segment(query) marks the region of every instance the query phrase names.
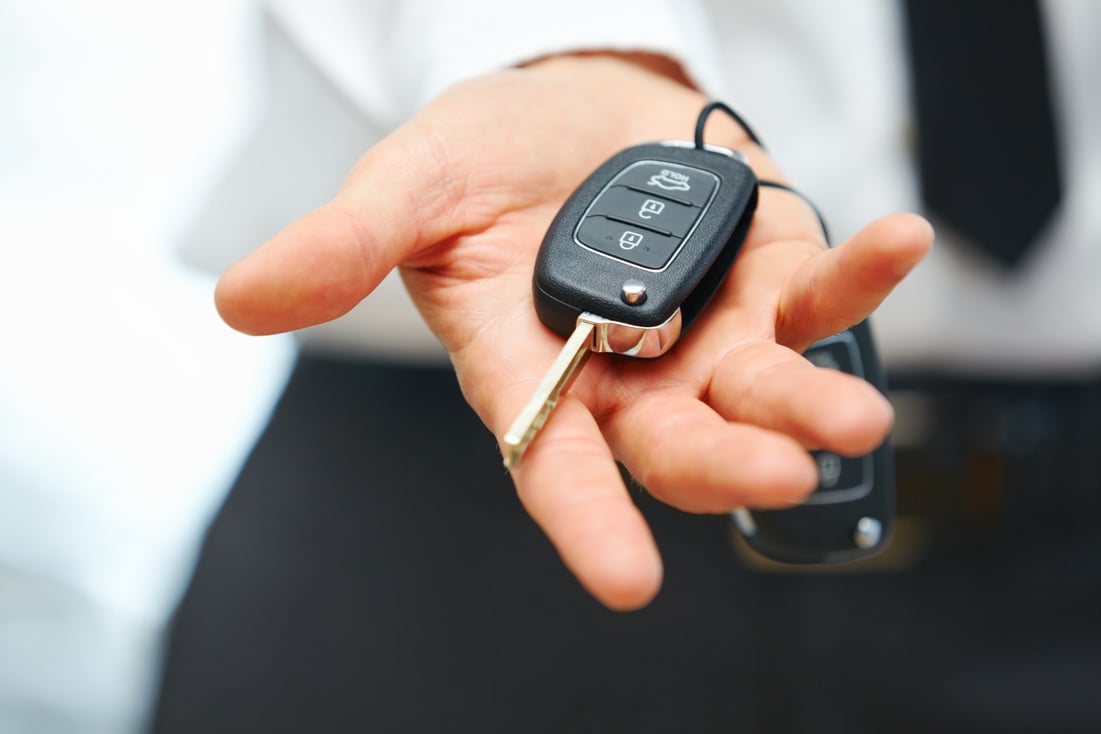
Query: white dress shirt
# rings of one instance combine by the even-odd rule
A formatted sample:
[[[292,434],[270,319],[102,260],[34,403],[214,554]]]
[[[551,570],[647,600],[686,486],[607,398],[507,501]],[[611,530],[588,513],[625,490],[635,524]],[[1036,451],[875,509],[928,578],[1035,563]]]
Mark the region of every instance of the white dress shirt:
[[[896,4],[874,0],[822,3],[809,0],[698,3],[652,0],[628,3],[563,0],[536,11],[529,4],[487,0],[459,3],[271,0],[274,102],[247,161],[285,160],[284,177],[328,184],[290,194],[264,169],[243,164],[233,171],[188,241],[192,257],[218,270],[330,195],[360,152],[442,90],[461,79],[556,52],[583,49],[648,50],[677,58],[702,90],[731,104],[748,118],[796,185],[819,203],[839,243],[874,217],[900,210],[921,211],[911,153],[913,134],[909,108],[905,45]],[[1046,6],[1053,51],[1067,193],[1036,254],[1017,271],[1006,272],[957,247],[942,231],[932,253],[880,308],[873,321],[887,367],[1012,376],[1094,375],[1101,367],[1101,206],[1101,118],[1101,5],[1089,0],[1057,0]],[[349,316],[302,334],[307,347],[351,351],[398,359],[443,360],[443,354],[392,277]],[[268,203],[264,217],[248,220],[248,197]],[[273,210],[271,189],[284,191]],[[685,120],[686,139],[694,121]]]

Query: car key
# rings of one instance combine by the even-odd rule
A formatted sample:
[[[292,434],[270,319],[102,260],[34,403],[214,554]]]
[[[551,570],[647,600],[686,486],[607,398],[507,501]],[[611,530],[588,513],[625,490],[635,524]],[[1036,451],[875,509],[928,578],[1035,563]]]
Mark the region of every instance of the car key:
[[[880,551],[888,542],[894,509],[893,451],[888,440],[870,453],[859,457],[846,457],[824,450],[812,452],[818,466],[819,484],[815,491],[799,506],[782,510],[735,510],[733,516],[735,527],[753,550],[771,559],[791,563],[827,563],[857,559]],[[886,389],[884,373],[879,363],[869,326],[867,320],[836,335],[815,343],[805,351],[805,356],[818,367],[836,369],[864,378],[882,392]]]
[[[568,339],[550,370],[505,436],[505,467],[515,466],[582,365],[594,351],[651,359],[665,353],[698,315],[723,280],[747,232],[756,207],[758,184],[800,193],[784,184],[757,180],[740,154],[703,143],[703,126],[712,109],[721,109],[740,123],[755,143],[764,146],[743,119],[722,103],[708,103],[697,121],[695,144],[677,141],[639,146],[621,152],[595,171],[564,204],[545,237],[537,259],[534,281],[535,306],[542,323]],[[813,452],[819,467],[819,488],[802,506],[783,510],[733,512],[735,524],[755,551],[777,560],[805,563],[849,560],[874,552],[886,545],[894,503],[892,451],[886,442],[868,456],[848,459],[827,451]],[[805,355],[819,366],[836,368],[866,378],[882,391],[885,383],[866,322],[810,346]],[[825,222],[809,200],[825,230]]]
[[[561,395],[593,351],[644,359],[655,358],[667,352],[698,316],[725,277],[749,229],[758,198],[757,180],[741,153],[696,141],[655,142],[624,149],[596,169],[565,202],[545,235],[536,262],[533,284],[535,308],[542,323],[567,341],[551,369],[505,435],[504,466],[513,468],[547,419]]]

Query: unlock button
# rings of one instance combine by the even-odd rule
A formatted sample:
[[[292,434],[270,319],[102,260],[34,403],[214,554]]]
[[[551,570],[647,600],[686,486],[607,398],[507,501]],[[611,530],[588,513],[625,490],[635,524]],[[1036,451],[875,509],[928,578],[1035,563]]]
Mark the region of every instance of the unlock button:
[[[640,267],[651,269],[660,269],[665,265],[681,243],[681,239],[665,235],[646,228],[601,216],[589,216],[582,223],[577,232],[577,240],[588,247]]]

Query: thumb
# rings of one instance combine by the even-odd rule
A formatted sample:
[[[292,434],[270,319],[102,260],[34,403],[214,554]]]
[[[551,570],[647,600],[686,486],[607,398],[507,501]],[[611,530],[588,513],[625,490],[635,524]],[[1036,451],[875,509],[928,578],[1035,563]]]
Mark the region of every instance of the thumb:
[[[382,141],[360,160],[332,201],[298,220],[224,273],[215,290],[215,302],[220,315],[231,327],[250,334],[268,334],[293,330],[328,321],[343,315],[368,295],[394,267],[417,251],[454,233],[458,229],[457,204],[462,195],[457,163],[448,158],[446,142],[426,125],[412,122]]]

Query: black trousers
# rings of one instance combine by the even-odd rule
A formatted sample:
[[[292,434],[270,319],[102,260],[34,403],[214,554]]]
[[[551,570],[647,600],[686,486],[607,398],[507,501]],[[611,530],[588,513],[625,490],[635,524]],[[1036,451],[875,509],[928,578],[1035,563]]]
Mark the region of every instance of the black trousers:
[[[733,553],[728,518],[682,514],[637,493],[666,561],[666,583],[656,602],[638,613],[611,613],[593,601],[561,566],[553,550],[518,504],[491,436],[463,401],[451,372],[303,357],[263,436],[205,539],[195,575],[173,622],[152,730],[158,734],[225,732],[1064,732],[1101,732],[1101,550],[1095,517],[1058,498],[1032,523],[1027,510],[991,522],[964,501],[951,509],[936,497],[954,496],[951,484],[981,482],[986,474],[952,465],[951,446],[899,456],[901,510],[927,515],[930,541],[910,567],[854,573],[772,573],[753,569]],[[1076,488],[1087,506],[1097,494],[1097,484]],[[1075,481],[1097,482],[1097,476],[1079,464]],[[1017,462],[1026,467],[1038,453],[1034,446]],[[956,403],[982,408],[964,393]],[[994,477],[1023,477],[1011,468]]]

